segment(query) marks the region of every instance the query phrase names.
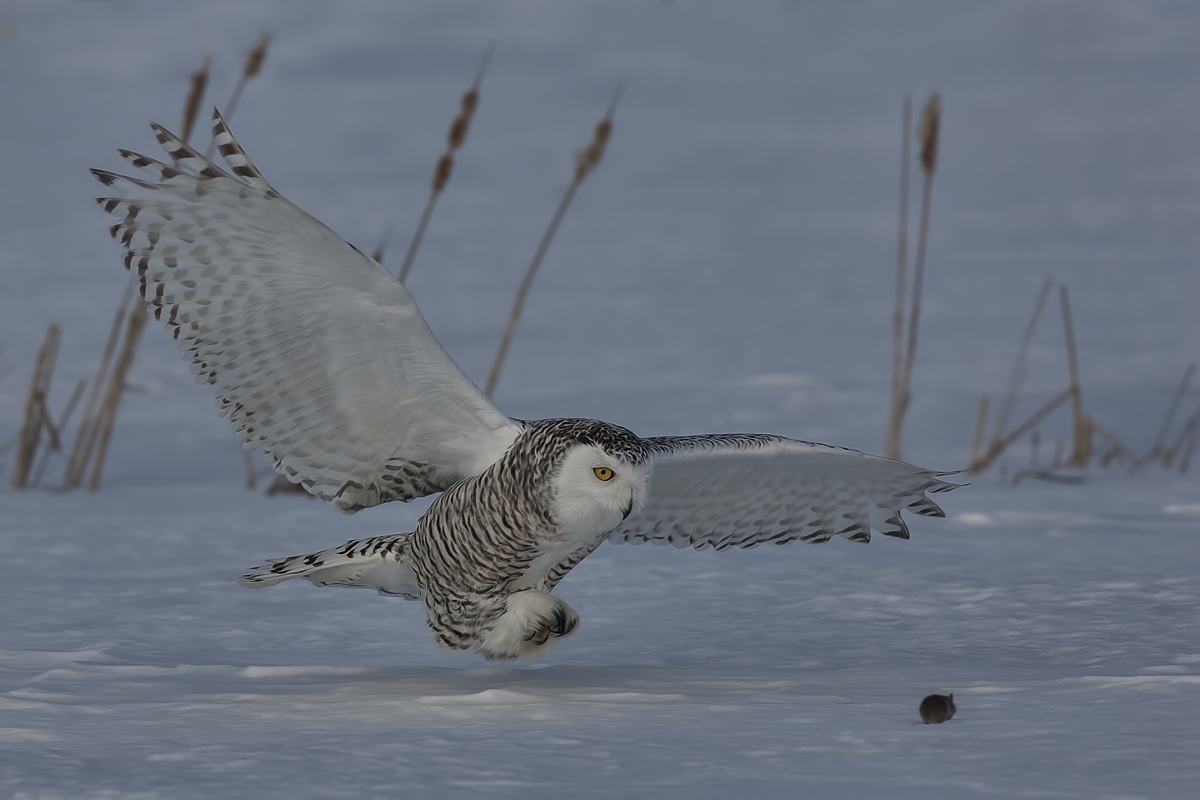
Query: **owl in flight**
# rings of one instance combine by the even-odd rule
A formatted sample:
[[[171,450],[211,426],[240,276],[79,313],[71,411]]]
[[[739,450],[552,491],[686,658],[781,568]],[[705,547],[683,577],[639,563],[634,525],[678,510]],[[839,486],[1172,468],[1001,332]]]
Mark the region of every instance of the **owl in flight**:
[[[902,509],[931,517],[944,514],[925,494],[953,489],[940,473],[846,449],[758,433],[643,438],[617,425],[591,419],[514,420],[501,413],[460,370],[432,335],[408,291],[384,269],[273,189],[238,145],[219,113],[214,113],[214,140],[228,167],[220,168],[161,126],[152,127],[169,160],[168,164],[123,149],[120,154],[149,179],[92,170],[101,183],[119,191],[97,201],[118,220],[109,231],[126,249],[124,264],[138,273],[141,295],[190,355],[197,380],[209,384],[246,448],[261,447],[279,471],[343,512],[440,493],[412,532],[355,541],[325,551],[269,561],[240,579],[244,586],[263,587],[301,576],[314,584],[365,587],[423,602],[429,628],[442,650],[475,651],[490,659],[536,659],[575,629],[579,616],[552,592],[562,577],[604,541],[721,549],[796,541],[825,542],[836,535],[866,543],[873,532],[908,539]]]

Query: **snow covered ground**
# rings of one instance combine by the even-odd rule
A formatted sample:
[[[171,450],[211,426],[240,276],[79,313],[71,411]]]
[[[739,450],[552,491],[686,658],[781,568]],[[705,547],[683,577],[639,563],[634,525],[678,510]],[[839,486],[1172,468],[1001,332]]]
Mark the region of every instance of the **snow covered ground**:
[[[1149,448],[1178,375],[1199,352],[1200,8],[1188,3],[649,3],[85,3],[0,1],[0,443],[16,430],[35,351],[48,321],[65,327],[52,407],[92,370],[124,281],[87,166],[119,167],[114,148],[154,149],[146,119],[177,125],[188,73],[214,55],[213,101],[224,102],[245,53],[267,29],[277,37],[232,124],[272,184],[366,251],[393,222],[393,268],[420,211],[447,126],[489,40],[497,44],[474,125],[409,282],[433,329],[470,376],[485,377],[516,283],[618,81],[626,82],[607,159],[583,187],[536,284],[496,399],[513,417],[598,416],[649,434],[756,429],[879,451],[886,419],[901,96],[943,92],[944,113],[921,341],[905,457],[935,468],[963,467],[980,393],[1001,394],[1022,329],[1043,276],[1070,286],[1088,411],[1139,452]],[[234,440],[166,336],[149,330],[138,353],[100,494],[0,491],[0,796],[17,798],[442,796],[1185,797],[1200,783],[1200,502],[1196,477],[1094,470],[1081,486],[1000,482],[1030,461],[1025,446],[969,487],[941,497],[949,519],[914,521],[912,540],[715,553],[603,546],[559,587],[583,624],[554,654],[525,669],[439,654],[416,606],[359,592],[291,585],[251,593],[229,580],[259,560],[413,526],[421,507],[392,505],[345,518],[313,501],[247,493]],[[1066,385],[1061,325],[1048,313],[1036,339],[1024,415]],[[943,726],[922,726],[916,706],[933,691],[954,691],[959,715]],[[1044,443],[1067,437],[1065,415],[1041,426]]]

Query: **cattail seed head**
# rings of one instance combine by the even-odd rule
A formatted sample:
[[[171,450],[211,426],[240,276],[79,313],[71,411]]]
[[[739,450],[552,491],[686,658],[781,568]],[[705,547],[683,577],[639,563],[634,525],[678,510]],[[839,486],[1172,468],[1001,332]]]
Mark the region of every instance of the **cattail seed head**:
[[[432,188],[434,193],[440,193],[450,178],[453,167],[453,157],[452,153],[448,152],[442,155],[438,161],[433,179]]]
[[[593,141],[577,158],[575,180],[577,182],[582,182],[587,175],[600,163],[612,131],[612,121],[606,118],[596,126]]]
[[[921,150],[920,157],[922,168],[926,175],[932,176],[936,169],[940,116],[940,94],[935,93],[931,96],[924,109],[918,129],[918,136],[921,141]]]
[[[461,110],[452,123],[448,136],[449,149],[453,151],[461,148],[465,141],[473,114],[477,106],[479,94],[477,90],[473,89],[462,96]]]
[[[265,58],[268,46],[271,40],[271,34],[268,33],[263,35],[259,43],[249,54],[243,70],[243,79],[248,80],[254,78],[260,71]]]
[[[199,107],[203,100],[211,64],[211,58],[206,58],[202,68],[190,75],[191,86],[186,100],[181,134],[181,138],[186,142],[189,138],[198,114]]]
[[[461,100],[462,112],[468,115],[473,114],[477,106],[479,97],[479,93],[477,89],[473,88],[464,94]]]

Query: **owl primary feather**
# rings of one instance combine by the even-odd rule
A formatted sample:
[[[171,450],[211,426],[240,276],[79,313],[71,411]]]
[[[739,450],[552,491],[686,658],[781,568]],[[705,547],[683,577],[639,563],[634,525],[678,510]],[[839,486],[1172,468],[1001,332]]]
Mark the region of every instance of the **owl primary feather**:
[[[198,380],[209,384],[246,448],[261,448],[279,471],[343,512],[440,493],[412,532],[355,541],[327,551],[269,561],[240,579],[245,586],[262,587],[300,576],[315,584],[365,587],[423,602],[429,627],[439,647],[451,652],[474,651],[493,659],[537,659],[575,629],[579,616],[553,592],[562,577],[604,541],[720,549],[796,541],[824,542],[836,536],[866,543],[873,533],[909,538],[901,512],[943,516],[927,494],[955,488],[940,473],[845,449],[757,433],[643,438],[617,425],[591,419],[514,420],[503,414],[477,389],[436,341],[406,289],[381,267],[273,189],[239,146],[219,113],[214,112],[214,139],[228,169],[220,168],[161,126],[152,126],[171,163],[122,150],[122,157],[149,177],[135,178],[93,169],[100,182],[118,191],[97,201],[118,220],[109,231],[126,248],[125,265],[138,274],[141,295],[190,355]]]

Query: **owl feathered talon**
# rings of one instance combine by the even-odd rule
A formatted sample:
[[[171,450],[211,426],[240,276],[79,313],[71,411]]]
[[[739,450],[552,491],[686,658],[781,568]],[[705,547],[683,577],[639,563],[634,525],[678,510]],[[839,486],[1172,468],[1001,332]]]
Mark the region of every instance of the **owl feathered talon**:
[[[570,634],[578,625],[578,614],[560,598],[537,591],[520,591],[508,596],[503,614],[479,636],[478,650],[488,659],[519,659],[531,661],[553,650],[560,639]]]

